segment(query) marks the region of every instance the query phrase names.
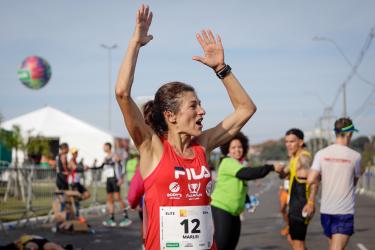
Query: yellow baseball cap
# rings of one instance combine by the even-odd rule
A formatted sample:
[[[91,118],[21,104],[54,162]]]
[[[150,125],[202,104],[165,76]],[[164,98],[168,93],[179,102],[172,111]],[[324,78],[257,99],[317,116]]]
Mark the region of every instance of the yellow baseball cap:
[[[70,150],[70,154],[71,153],[73,154],[78,153],[78,149],[76,147],[72,147]]]

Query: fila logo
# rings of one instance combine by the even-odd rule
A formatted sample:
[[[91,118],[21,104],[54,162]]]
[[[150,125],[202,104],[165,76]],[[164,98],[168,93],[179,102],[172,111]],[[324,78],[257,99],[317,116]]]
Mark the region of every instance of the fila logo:
[[[177,166],[175,168],[175,178],[178,179],[179,179],[180,176],[182,176],[186,175],[189,181],[190,180],[198,180],[211,177],[210,173],[206,167],[205,166],[201,166],[201,170],[199,174],[196,173],[194,168],[185,168]]]

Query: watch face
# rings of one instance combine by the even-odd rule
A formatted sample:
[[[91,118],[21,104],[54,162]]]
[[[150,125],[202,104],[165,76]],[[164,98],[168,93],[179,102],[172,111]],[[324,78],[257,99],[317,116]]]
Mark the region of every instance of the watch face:
[[[219,78],[222,79],[226,76],[231,72],[231,67],[228,65],[226,65],[222,70],[216,73]]]

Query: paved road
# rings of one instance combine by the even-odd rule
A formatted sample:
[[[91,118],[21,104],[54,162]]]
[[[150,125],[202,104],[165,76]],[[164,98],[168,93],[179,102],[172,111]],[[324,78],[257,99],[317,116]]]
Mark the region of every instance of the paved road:
[[[258,191],[262,192],[266,190],[264,193],[260,194],[260,205],[254,214],[246,214],[246,218],[242,225],[242,232],[239,244],[237,249],[241,250],[286,249],[290,249],[285,237],[281,236],[279,232],[283,225],[281,216],[278,212],[278,195],[277,197],[278,187],[277,182],[270,182],[268,178],[261,182],[261,187],[257,188],[253,182],[250,186],[250,190]],[[355,223],[355,228],[356,232],[351,238],[347,250],[356,250],[375,249],[375,200],[362,196],[357,196],[357,201]],[[307,240],[307,249],[328,249],[327,241],[325,237],[322,233],[322,229],[320,223],[320,216],[317,211],[308,229]]]
[[[270,177],[258,182],[258,188],[253,181],[250,185],[251,193],[258,193],[261,203],[254,214],[245,213],[245,219],[242,225],[242,232],[239,244],[237,249],[242,250],[259,250],[290,249],[285,238],[279,235],[279,231],[282,226],[282,219],[278,212],[278,196],[277,198],[279,180]],[[9,231],[7,235],[0,231],[0,244],[13,240],[23,233],[39,234],[51,240],[59,242],[64,244],[71,243],[76,247],[82,248],[86,250],[98,250],[109,249],[134,250],[141,249],[141,242],[139,238],[140,223],[136,212],[132,212],[130,215],[134,222],[129,228],[106,228],[101,225],[102,215],[98,214],[91,215],[90,222],[97,232],[91,235],[87,234],[63,234],[59,233],[55,234],[50,231],[49,225],[28,227]],[[355,225],[356,229],[356,233],[351,239],[347,250],[356,250],[375,249],[375,200],[367,198],[363,196],[359,196],[357,200],[356,217]],[[307,243],[308,249],[327,249],[327,242],[323,234],[317,214],[314,218],[308,230]]]

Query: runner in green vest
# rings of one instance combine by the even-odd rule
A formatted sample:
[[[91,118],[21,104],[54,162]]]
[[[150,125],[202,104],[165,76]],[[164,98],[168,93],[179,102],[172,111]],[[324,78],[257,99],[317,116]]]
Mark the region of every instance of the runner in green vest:
[[[215,230],[215,239],[218,250],[233,250],[235,249],[239,239],[241,228],[240,214],[244,209],[247,187],[246,182],[252,180],[264,177],[271,171],[281,172],[283,168],[280,164],[276,168],[272,165],[266,165],[259,167],[243,167],[241,162],[245,159],[248,148],[248,138],[239,131],[231,141],[221,147],[222,153],[225,157],[220,164],[214,190],[211,197],[211,204]]]

